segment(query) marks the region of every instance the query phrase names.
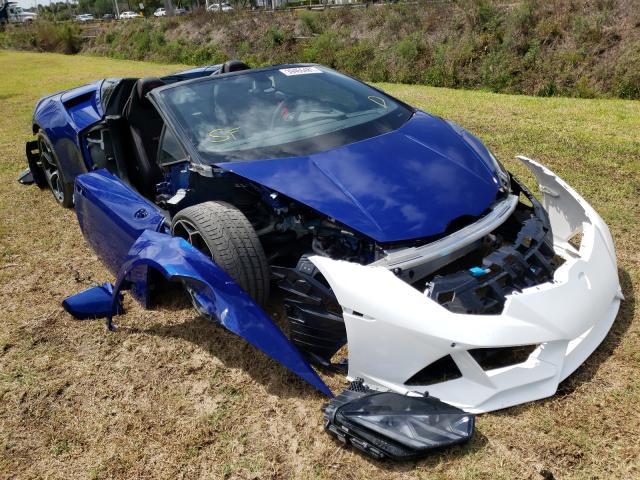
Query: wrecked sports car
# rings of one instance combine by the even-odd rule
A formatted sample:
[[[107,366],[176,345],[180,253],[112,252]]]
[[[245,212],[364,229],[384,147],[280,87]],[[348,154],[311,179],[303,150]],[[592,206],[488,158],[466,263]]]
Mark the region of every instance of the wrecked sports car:
[[[182,283],[199,313],[242,337],[332,399],[324,410],[327,430],[373,457],[412,458],[433,448],[463,442],[473,434],[474,415],[553,395],[559,383],[583,363],[610,330],[622,299],[612,238],[602,219],[582,197],[551,171],[529,158],[519,157],[535,176],[542,197],[539,201],[518,179],[510,175],[480,140],[458,125],[416,109],[368,85],[319,65],[280,65],[252,70],[238,60],[158,78],[106,79],[43,98],[37,104],[32,122],[36,140],[27,143],[28,166],[20,181],[51,189],[58,204],[74,208],[84,237],[116,278],[64,300],[65,308],[77,318],[105,317],[109,328],[114,329],[112,317],[122,312],[122,293],[127,290],[146,307],[152,307],[157,285],[165,281]],[[272,294],[281,297],[289,324],[286,336],[261,308]],[[346,373],[350,386],[335,398],[313,367]]]

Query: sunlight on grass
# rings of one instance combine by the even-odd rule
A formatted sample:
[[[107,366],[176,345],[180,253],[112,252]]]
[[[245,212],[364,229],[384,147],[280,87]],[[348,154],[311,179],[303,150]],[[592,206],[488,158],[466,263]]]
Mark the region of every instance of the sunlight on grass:
[[[18,185],[16,177],[25,166],[24,142],[31,138],[31,114],[38,97],[104,77],[160,75],[186,68],[179,65],[163,65],[89,57],[0,51],[0,298],[3,313],[0,334],[0,478],[126,478],[229,477],[248,478],[541,478],[549,471],[557,478],[636,478],[639,470],[640,393],[638,344],[640,319],[635,300],[640,292],[640,262],[638,236],[640,217],[640,102],[527,97],[416,86],[383,84],[378,86],[408,103],[459,123],[480,137],[509,169],[535,187],[530,176],[514,158],[518,153],[540,160],[575,187],[598,210],[610,226],[616,244],[622,287],[627,299],[609,336],[591,358],[561,386],[559,396],[479,417],[477,435],[470,444],[438,453],[414,464],[375,463],[339,445],[323,433],[320,409],[323,401],[234,337],[195,319],[190,311],[144,311],[130,301],[119,333],[106,335],[100,322],[75,322],[60,309],[61,298],[112,278],[84,242],[73,211],[58,209],[49,193]],[[332,387],[341,388],[342,378],[325,377]]]

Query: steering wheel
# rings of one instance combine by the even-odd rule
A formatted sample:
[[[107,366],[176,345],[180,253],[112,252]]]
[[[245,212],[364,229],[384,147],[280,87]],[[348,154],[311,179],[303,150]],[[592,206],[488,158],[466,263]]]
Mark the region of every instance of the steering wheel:
[[[297,100],[295,97],[288,97],[278,103],[272,114],[270,124],[270,129],[272,129],[288,117],[290,112],[293,108]]]

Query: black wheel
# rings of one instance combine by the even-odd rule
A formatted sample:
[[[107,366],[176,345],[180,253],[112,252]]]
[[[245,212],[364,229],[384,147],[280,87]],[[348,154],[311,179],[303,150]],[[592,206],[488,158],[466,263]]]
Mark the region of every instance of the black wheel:
[[[214,262],[233,278],[258,304],[265,305],[269,295],[270,274],[264,251],[255,231],[249,221],[241,211],[227,203],[210,201],[186,208],[175,215],[172,222],[172,231],[174,235],[184,238],[201,251],[212,258]]]
[[[61,167],[58,159],[48,139],[44,133],[40,131],[37,136],[38,146],[40,153],[40,165],[50,188],[56,201],[62,206],[66,208],[73,208],[73,183],[66,181],[65,175]]]

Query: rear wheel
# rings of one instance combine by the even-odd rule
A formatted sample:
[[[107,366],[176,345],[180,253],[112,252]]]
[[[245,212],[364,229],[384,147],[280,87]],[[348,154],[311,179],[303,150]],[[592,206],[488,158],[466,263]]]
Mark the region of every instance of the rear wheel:
[[[270,278],[269,269],[264,252],[256,233],[251,224],[242,212],[228,203],[211,201],[185,208],[175,215],[172,222],[172,231],[174,235],[184,238],[200,251],[212,258],[214,262],[234,279],[258,304],[265,305],[269,295],[269,284]]]
[[[69,208],[73,207],[73,183],[67,182],[65,176],[58,159],[48,139],[44,133],[40,131],[37,137],[38,146],[40,153],[40,166],[56,201],[65,208]]]

